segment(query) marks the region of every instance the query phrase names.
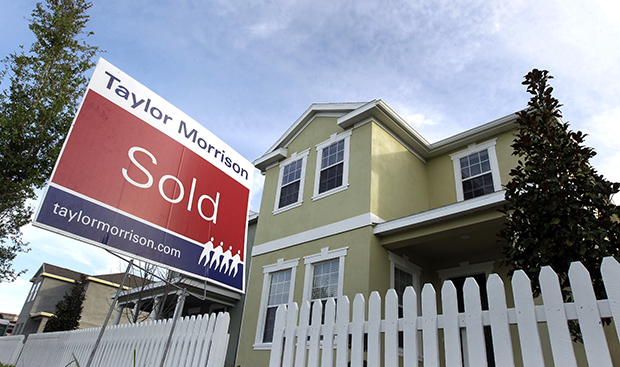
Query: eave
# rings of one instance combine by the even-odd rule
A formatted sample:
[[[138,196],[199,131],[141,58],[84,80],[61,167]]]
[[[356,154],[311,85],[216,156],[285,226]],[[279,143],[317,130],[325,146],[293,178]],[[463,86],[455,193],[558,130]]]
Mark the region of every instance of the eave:
[[[465,216],[477,212],[500,207],[505,203],[505,189],[494,193],[476,198],[455,203],[434,209],[377,224],[374,228],[374,234],[380,237],[390,235],[424,226]]]
[[[516,128],[516,114],[511,114],[465,131],[434,143],[430,143],[386,103],[382,100],[378,99],[369,102],[357,103],[320,103],[312,104],[267,151],[267,152],[252,163],[263,172],[270,167],[288,157],[288,144],[317,116],[332,116],[337,118],[337,124],[344,130],[348,129],[371,120],[377,122],[394,135],[413,152],[418,155],[424,160],[450,152],[475,142],[479,142]]]

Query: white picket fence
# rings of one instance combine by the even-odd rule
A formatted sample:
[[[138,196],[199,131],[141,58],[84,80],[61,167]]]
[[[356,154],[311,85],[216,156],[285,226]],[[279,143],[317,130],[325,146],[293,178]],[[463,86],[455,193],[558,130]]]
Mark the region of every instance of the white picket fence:
[[[0,337],[0,363],[9,364],[14,364],[17,359],[22,348],[25,337],[24,335],[17,335],[13,336],[6,336]]]
[[[447,280],[441,290],[442,314],[437,313],[437,299],[433,286],[426,283],[421,293],[421,316],[418,316],[417,296],[412,287],[407,288],[403,296],[403,318],[398,317],[398,296],[392,288],[387,292],[385,302],[385,319],[381,319],[383,302],[377,291],[372,293],[368,302],[368,316],[366,316],[366,303],[361,293],[354,297],[351,321],[349,299],[345,296],[338,298],[337,303],[332,299],[326,303],[322,325],[322,302],[316,302],[311,309],[309,302],[302,304],[298,325],[298,304],[281,305],[277,311],[269,367],[309,367],[341,367],[378,367],[417,366],[421,355],[424,366],[440,366],[440,341],[438,331],[443,330],[443,365],[452,366],[482,366],[488,365],[484,336],[484,325],[491,328],[493,353],[496,366],[509,367],[515,366],[510,324],[517,327],[523,366],[545,366],[538,324],[546,322],[554,366],[577,366],[576,358],[567,320],[578,320],[582,333],[588,366],[605,367],[613,365],[601,318],[613,317],[616,333],[620,338],[620,264],[611,257],[603,260],[602,271],[608,299],[596,300],[589,273],[581,263],[573,263],[568,274],[575,303],[563,303],[557,275],[550,267],[542,268],[539,279],[541,284],[543,305],[535,305],[529,280],[523,271],[516,271],[511,282],[515,308],[507,308],[504,285],[498,274],[491,274],[487,281],[489,311],[481,310],[480,290],[474,278],[467,278],[464,287],[465,313],[458,313],[456,288]],[[403,333],[402,361],[399,355],[399,331]],[[461,344],[463,334],[466,340]]]
[[[93,347],[99,334],[100,328],[91,328],[72,331],[36,334],[31,334],[23,345],[18,345],[9,337],[0,338],[0,362],[14,364],[18,367],[43,367],[68,366],[75,358],[81,366],[85,366],[90,356]],[[91,366],[95,367],[124,366],[159,366],[161,361],[172,324],[172,320],[161,320],[150,322],[119,325],[107,327]],[[228,329],[230,318],[228,313],[221,313],[217,315],[192,316],[178,320],[166,357],[165,366],[196,366],[223,367],[229,338]],[[21,350],[21,355],[16,356],[15,350]],[[7,346],[13,342],[13,351]]]

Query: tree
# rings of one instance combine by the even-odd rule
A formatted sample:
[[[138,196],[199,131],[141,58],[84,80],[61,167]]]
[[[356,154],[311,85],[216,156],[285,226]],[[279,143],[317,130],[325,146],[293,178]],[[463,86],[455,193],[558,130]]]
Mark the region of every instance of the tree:
[[[54,315],[49,319],[45,325],[43,332],[49,332],[73,330],[78,328],[82,313],[84,300],[86,299],[86,276],[82,274],[72,287],[55,306]]]
[[[88,45],[83,39],[92,33],[85,34],[84,29],[88,20],[87,10],[91,7],[91,3],[81,0],[46,0],[45,5],[38,3],[33,11],[29,27],[37,38],[27,54],[22,47],[20,53],[13,53],[4,59],[5,69],[0,72],[0,83],[8,77],[11,84],[0,93],[0,282],[12,281],[25,271],[16,272],[12,264],[17,254],[28,250],[28,244],[23,241],[20,228],[30,222],[33,211],[27,202],[36,198],[35,190],[43,188],[49,178],[87,83],[84,73],[95,65],[93,59],[99,48]]]
[[[591,148],[583,145],[585,133],[570,131],[569,124],[562,121],[559,101],[552,96],[553,89],[547,82],[552,78],[547,71],[534,69],[524,77],[523,83],[532,97],[528,104],[528,108],[518,113],[518,131],[512,145],[514,155],[518,157],[518,164],[510,173],[511,179],[507,185],[505,196],[507,203],[502,210],[508,220],[499,235],[504,245],[503,252],[506,256],[504,263],[516,269],[523,269],[531,279],[535,293],[539,294],[538,274],[543,266],[550,265],[556,272],[560,279],[564,299],[567,303],[572,300],[568,278],[569,265],[574,261],[581,261],[592,275],[595,292],[600,299],[606,296],[601,277],[600,267],[603,256],[620,256],[620,224],[618,220],[619,208],[612,202],[612,195],[619,192],[620,184],[608,181],[593,168],[589,161],[597,153]]]

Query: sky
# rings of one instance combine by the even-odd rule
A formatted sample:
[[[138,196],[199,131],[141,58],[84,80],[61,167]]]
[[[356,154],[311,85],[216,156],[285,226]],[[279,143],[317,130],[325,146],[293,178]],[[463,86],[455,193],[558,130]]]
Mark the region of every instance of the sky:
[[[534,68],[550,70],[555,97],[563,104],[562,113],[573,129],[589,134],[585,142],[599,153],[591,162],[608,180],[620,181],[620,149],[620,2],[613,0],[509,0],[441,0],[303,0],[241,1],[219,0],[104,0],[94,0],[86,30],[95,32],[85,40],[105,51],[99,55],[182,110],[251,161],[261,156],[313,102],[363,102],[381,98],[431,143],[525,108],[530,97],[522,84],[523,76]],[[27,225],[22,231],[32,250],[14,260],[15,269],[29,269],[13,283],[0,283],[0,312],[19,313],[29,290],[32,277],[44,261],[92,275],[124,271],[125,263],[100,249]],[[17,51],[21,44],[27,49],[34,39],[27,24],[36,0],[0,0],[0,58]],[[258,211],[263,177],[256,172],[250,209]]]

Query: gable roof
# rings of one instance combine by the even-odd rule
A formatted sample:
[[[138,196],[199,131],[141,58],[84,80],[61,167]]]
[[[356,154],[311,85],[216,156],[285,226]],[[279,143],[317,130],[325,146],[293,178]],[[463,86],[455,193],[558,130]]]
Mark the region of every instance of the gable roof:
[[[316,103],[311,105],[264,154],[253,162],[256,167],[264,172],[266,168],[286,158],[288,154],[287,148],[291,141],[302,132],[316,116],[331,116],[337,118],[337,124],[344,129],[348,129],[358,123],[363,123],[372,119],[381,124],[398,138],[413,152],[423,160],[452,151],[458,148],[484,139],[515,128],[516,114],[511,114],[460,133],[434,143],[430,143],[387,104],[382,100],[376,99],[369,102],[339,103]]]

